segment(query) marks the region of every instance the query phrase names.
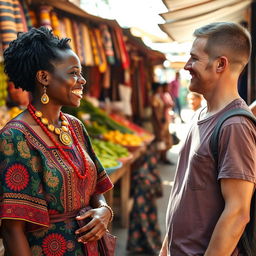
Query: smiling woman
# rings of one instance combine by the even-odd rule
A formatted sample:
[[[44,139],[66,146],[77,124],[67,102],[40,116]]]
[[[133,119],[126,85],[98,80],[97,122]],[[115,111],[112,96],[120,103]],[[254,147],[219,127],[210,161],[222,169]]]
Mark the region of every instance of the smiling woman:
[[[58,39],[48,29],[41,27],[19,35],[4,52],[5,71],[15,86],[31,93],[31,101],[26,110],[8,123],[0,132],[0,182],[1,190],[0,217],[2,221],[2,232],[7,255],[20,255],[24,256],[39,255],[56,255],[60,256],[91,255],[91,249],[95,255],[105,255],[101,246],[98,250],[97,241],[105,234],[108,224],[113,219],[113,212],[107,204],[102,194],[113,186],[92,148],[87,132],[81,122],[74,117],[61,112],[62,106],[78,107],[82,98],[83,88],[86,82],[82,75],[80,60],[70,47],[68,38]],[[91,222],[79,228],[77,221],[90,217]],[[93,208],[81,216],[76,217],[79,211],[89,205]]]

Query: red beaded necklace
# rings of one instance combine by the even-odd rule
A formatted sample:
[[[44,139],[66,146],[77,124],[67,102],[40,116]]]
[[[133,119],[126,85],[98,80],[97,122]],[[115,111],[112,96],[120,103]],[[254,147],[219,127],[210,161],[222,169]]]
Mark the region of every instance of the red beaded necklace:
[[[80,173],[76,165],[71,161],[69,157],[63,149],[56,141],[52,135],[49,131],[41,121],[35,114],[36,108],[30,103],[27,108],[29,112],[33,118],[39,125],[58,149],[64,157],[72,167],[75,172],[80,179],[84,179],[87,177],[88,169],[87,160],[85,155],[80,144],[74,131],[72,127],[69,124],[68,127],[69,129],[73,138],[74,142],[78,149],[82,157],[85,168],[85,173],[83,174]],[[64,115],[62,114],[64,113],[60,112],[60,118]]]

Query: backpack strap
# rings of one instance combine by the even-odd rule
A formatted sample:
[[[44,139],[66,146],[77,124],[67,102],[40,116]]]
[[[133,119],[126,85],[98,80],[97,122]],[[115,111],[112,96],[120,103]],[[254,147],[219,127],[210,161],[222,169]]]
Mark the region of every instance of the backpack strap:
[[[210,141],[210,149],[215,161],[217,167],[218,165],[218,150],[219,136],[221,128],[221,127],[226,120],[234,116],[244,116],[250,119],[254,124],[256,127],[256,119],[252,113],[244,109],[233,109],[226,112],[221,116],[216,125],[211,136]]]

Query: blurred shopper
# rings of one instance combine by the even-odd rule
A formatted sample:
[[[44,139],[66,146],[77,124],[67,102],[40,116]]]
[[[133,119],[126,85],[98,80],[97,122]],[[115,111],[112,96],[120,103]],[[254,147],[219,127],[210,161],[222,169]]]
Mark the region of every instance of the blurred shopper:
[[[248,31],[234,23],[219,22],[207,25],[194,31],[195,39],[190,54],[191,56],[184,68],[189,71],[192,77],[189,88],[192,91],[202,94],[207,102],[207,107],[203,108],[195,117],[179,157],[176,175],[169,202],[167,213],[167,232],[160,255],[164,256],[168,255],[175,256],[183,255],[226,256],[243,255],[239,253],[238,242],[250,217],[250,205],[256,182],[256,144],[256,132],[254,124],[247,118],[242,116],[235,116],[227,120],[223,125],[221,129],[219,145],[219,164],[217,169],[209,147],[209,139],[218,120],[225,112],[231,109],[249,109],[245,102],[240,98],[237,89],[238,77],[247,63],[251,52],[251,40]]]
[[[175,75],[175,79],[169,84],[169,92],[171,96],[174,101],[175,105],[174,106],[174,110],[178,115],[181,121],[184,122],[181,117],[181,106],[179,97],[180,83],[180,73],[177,71]]]
[[[187,96],[187,100],[189,108],[194,111],[196,111],[202,107],[202,102],[203,98],[201,94],[194,92],[189,92]]]

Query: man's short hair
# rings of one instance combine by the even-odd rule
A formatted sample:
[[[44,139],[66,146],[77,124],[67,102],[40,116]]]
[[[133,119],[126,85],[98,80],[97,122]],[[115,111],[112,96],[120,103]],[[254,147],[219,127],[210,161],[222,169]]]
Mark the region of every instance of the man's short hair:
[[[226,56],[231,64],[238,64],[242,65],[242,69],[248,62],[250,57],[251,51],[251,37],[249,32],[245,28],[238,24],[230,22],[216,22],[204,26],[195,30],[193,35],[197,38],[206,38],[207,42],[204,51],[213,59],[220,56]]]

